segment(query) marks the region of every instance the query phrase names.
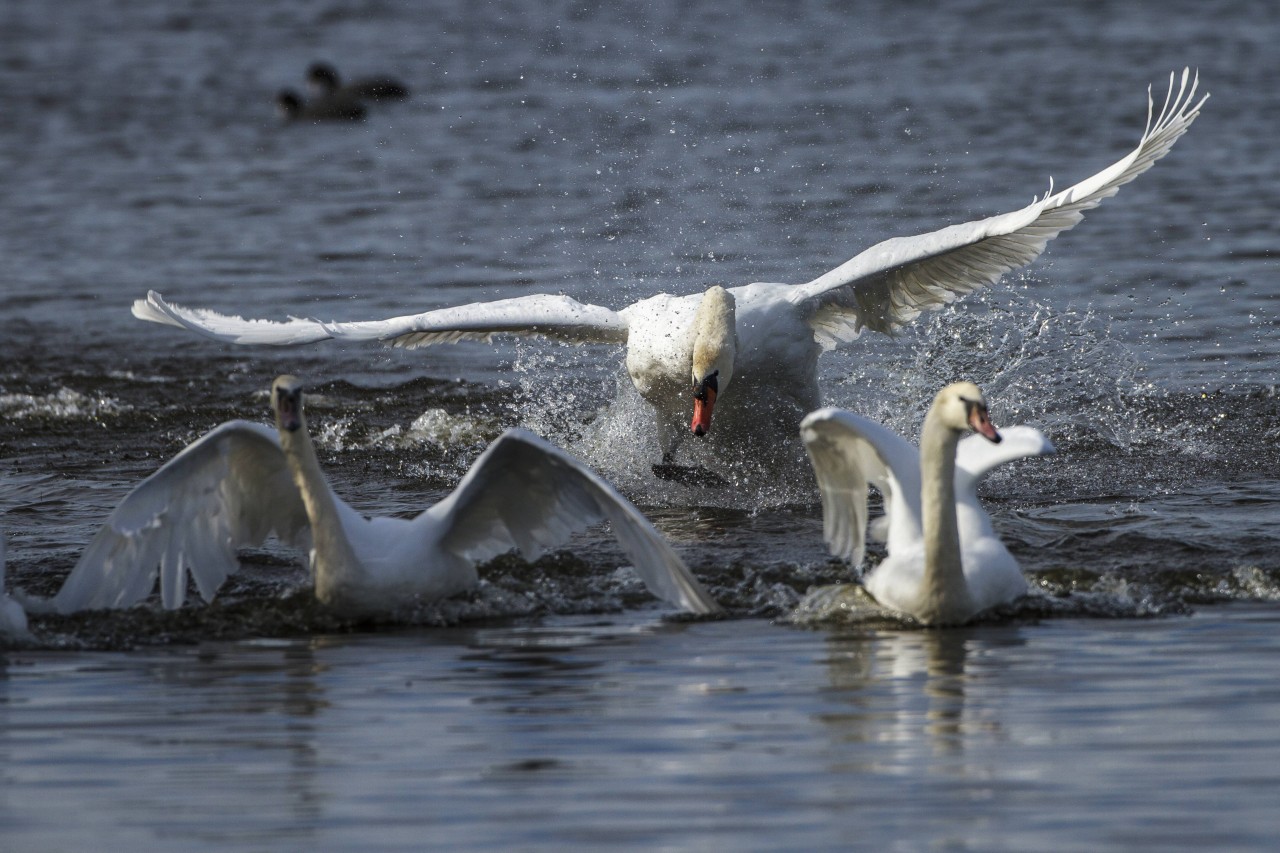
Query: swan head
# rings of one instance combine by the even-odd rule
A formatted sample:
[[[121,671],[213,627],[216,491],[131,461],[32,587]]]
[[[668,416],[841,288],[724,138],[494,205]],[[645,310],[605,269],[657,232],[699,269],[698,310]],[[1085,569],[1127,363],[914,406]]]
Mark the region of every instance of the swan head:
[[[295,432],[304,427],[303,400],[303,384],[297,377],[290,375],[281,375],[273,383],[271,393],[271,401],[277,427],[281,432]]]
[[[732,378],[736,356],[736,304],[733,296],[722,286],[713,286],[704,293],[694,317],[694,340],[692,364],[692,387],[694,407],[691,429],[696,436],[705,436],[711,428],[711,418],[717,396],[727,388]]]
[[[980,388],[972,382],[958,382],[947,386],[938,393],[931,408],[931,414],[940,419],[943,425],[957,432],[975,432],[993,443],[999,443],[1002,439],[990,419],[986,400]]]

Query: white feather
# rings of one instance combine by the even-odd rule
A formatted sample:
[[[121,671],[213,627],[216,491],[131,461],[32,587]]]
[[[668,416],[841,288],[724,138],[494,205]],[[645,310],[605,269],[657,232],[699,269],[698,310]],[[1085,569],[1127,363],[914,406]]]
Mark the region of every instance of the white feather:
[[[794,445],[796,423],[820,404],[817,361],[821,352],[857,338],[864,328],[890,334],[923,312],[936,309],[1036,259],[1055,236],[1079,222],[1084,214],[1163,157],[1197,117],[1205,98],[1195,99],[1197,81],[1185,69],[1175,94],[1172,75],[1164,107],[1155,119],[1149,91],[1147,126],[1136,148],[1111,166],[1061,192],[1050,192],[1019,210],[918,235],[885,240],[812,281],[801,285],[758,283],[728,288],[736,307],[736,348],[732,384],[721,380],[714,435],[750,436],[778,446]],[[134,315],[234,343],[300,344],[328,338],[382,341],[409,348],[465,340],[488,340],[499,334],[540,336],[570,343],[626,344],[626,368],[638,392],[655,410],[663,461],[669,461],[688,430],[693,403],[689,386],[696,336],[694,317],[703,293],[684,296],[659,294],[619,310],[583,304],[562,296],[534,295],[367,322],[329,323],[292,318],[285,322],[249,320],[171,305],[153,291],[133,305]],[[784,465],[795,457],[780,453]]]
[[[477,583],[475,564],[517,547],[531,559],[597,522],[607,520],[642,581],[659,597],[693,612],[710,613],[719,609],[652,525],[628,501],[576,459],[525,430],[508,430],[486,450],[450,496],[413,519],[365,518],[332,493],[311,452],[297,476],[327,497],[333,515],[321,519],[304,502],[281,439],[267,426],[236,421],[216,427],[136,487],[109,517],[51,603],[58,612],[131,606],[154,592],[158,577],[164,607],[177,608],[184,602],[188,570],[205,600],[212,599],[223,580],[237,569],[236,549],[261,544],[272,532],[287,542],[305,543],[314,526],[313,568],[319,598],[357,612],[393,612],[413,602],[451,595]]]
[[[917,601],[924,576],[924,530],[922,514],[922,459],[917,448],[878,423],[843,410],[829,408],[813,412],[804,419],[800,430],[820,486],[824,513],[824,536],[832,554],[859,566],[863,560],[867,528],[866,489],[872,483],[884,493],[888,555],[863,579],[863,584],[882,604],[912,612],[903,602]],[[1017,426],[1003,429],[999,445],[975,435],[962,439],[956,448],[955,509],[961,562],[971,615],[1021,595],[1027,586],[1018,564],[996,535],[976,492],[978,483],[998,465],[1025,457],[1055,452],[1043,434],[1031,427]]]

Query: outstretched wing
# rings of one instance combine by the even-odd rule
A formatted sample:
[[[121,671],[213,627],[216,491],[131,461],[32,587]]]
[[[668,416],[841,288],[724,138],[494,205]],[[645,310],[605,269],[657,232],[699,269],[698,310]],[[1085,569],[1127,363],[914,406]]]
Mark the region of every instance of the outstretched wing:
[[[959,443],[957,449],[955,483],[958,500],[970,497],[976,500],[976,489],[978,484],[999,465],[1027,457],[1056,453],[1054,446],[1042,432],[1030,426],[1009,426],[999,429],[1001,443],[995,444],[976,434],[965,437]]]
[[[307,517],[273,428],[243,421],[230,421],[211,430],[138,485],[122,500],[90,543],[52,603],[55,610],[66,614],[80,609],[127,608],[151,594],[159,577],[163,605],[169,609],[180,607],[185,599],[188,568],[203,599],[211,600],[224,579],[238,569],[236,549],[259,545],[273,532],[287,543],[297,541],[307,530]]]
[[[331,337],[323,324],[316,320],[292,317],[285,321],[257,320],[225,315],[206,309],[190,309],[167,303],[157,291],[149,291],[146,298],[137,300],[132,305],[132,315],[141,320],[183,328],[214,340],[239,344],[263,344],[289,346],[313,343]]]
[[[452,494],[426,512],[445,528],[440,547],[473,561],[484,561],[516,547],[531,560],[566,541],[572,534],[606,519],[643,582],[657,597],[696,613],[714,613],[720,609],[661,535],[629,501],[577,459],[524,429],[509,429],[487,448]]]
[[[867,522],[867,485],[874,485],[883,493],[889,524],[889,551],[896,551],[895,542],[905,538],[918,539],[920,529],[920,473],[918,452],[915,447],[880,424],[849,412],[834,408],[824,408],[811,413],[802,420],[800,432],[817,478],[823,504],[824,538],[832,554],[848,560],[855,566],[860,565],[865,554]]]
[[[911,237],[895,238],[879,243],[813,281],[791,289],[790,300],[811,305],[810,324],[819,343],[829,349],[857,337],[864,328],[889,334],[914,319],[923,311],[938,308],[971,291],[992,284],[1003,275],[1036,259],[1054,237],[1078,223],[1087,211],[1150,168],[1187,131],[1208,95],[1194,101],[1198,78],[1190,79],[1190,70],[1185,68],[1175,97],[1173,74],[1163,109],[1153,123],[1153,102],[1149,88],[1147,127],[1137,147],[1130,154],[1099,173],[1063,191],[1045,196],[1020,210]]]
[[[489,341],[497,334],[547,337],[567,343],[626,343],[627,322],[612,309],[580,303],[566,296],[537,294],[485,303],[476,303],[382,320],[351,322],[328,322],[292,317],[283,322],[227,316],[205,309],[190,309],[167,303],[159,293],[150,290],[146,299],[135,301],[131,312],[139,319],[176,326],[221,341],[240,344],[300,345],[331,338],[354,341],[375,340],[409,348],[468,340]]]
[[[955,487],[957,520],[961,541],[970,544],[995,536],[990,517],[979,502],[977,491],[979,483],[999,465],[1031,456],[1052,454],[1056,451],[1047,438],[1037,429],[1027,426],[1010,426],[999,429],[1002,440],[997,445],[978,435],[967,436],[958,443],[956,454]]]

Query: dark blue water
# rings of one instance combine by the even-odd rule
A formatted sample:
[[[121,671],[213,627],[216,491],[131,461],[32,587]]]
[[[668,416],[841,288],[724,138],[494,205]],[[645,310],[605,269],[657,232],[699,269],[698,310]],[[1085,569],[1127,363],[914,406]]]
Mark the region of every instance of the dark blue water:
[[[671,622],[622,574],[608,533],[587,534],[555,560],[492,566],[480,590],[422,615],[435,628],[370,631],[308,605],[303,570],[287,550],[256,552],[212,608],[34,620],[35,645],[7,652],[0,684],[0,826],[16,849],[77,849],[108,836],[152,849],[494,848],[951,846],[960,849],[1255,848],[1274,836],[1274,602],[1280,597],[1275,374],[1274,88],[1280,13],[1267,3],[861,4],[321,3],[288,8],[230,0],[189,9],[109,0],[50,5],[19,0],[0,7],[0,493],[12,584],[52,593],[104,516],[130,486],[219,421],[265,415],[265,387],[281,371],[306,375],[324,395],[315,412],[322,461],[338,489],[368,513],[414,512],[448,492],[492,435],[525,423],[587,458],[648,512],[732,614],[724,623]],[[984,385],[997,423],[1032,423],[1050,435],[1060,454],[999,472],[985,491],[997,525],[1033,581],[1034,596],[1008,624],[919,634],[885,624],[792,626],[790,612],[810,586],[849,579],[849,569],[825,558],[816,496],[803,477],[778,489],[724,496],[656,482],[648,473],[649,416],[627,392],[618,351],[531,343],[463,344],[410,352],[331,344],[292,350],[231,349],[133,320],[128,305],[154,287],[176,302],[255,316],[364,319],[544,291],[618,307],[661,291],[690,294],[716,282],[807,281],[875,242],[1011,209],[1107,166],[1135,145],[1146,118],[1146,87],[1189,64],[1213,98],[1172,154],[1053,243],[1039,263],[890,339],[867,337],[822,361],[825,396],[913,435],[936,387],[962,375]],[[394,73],[414,90],[408,102],[376,105],[359,125],[284,125],[271,100],[320,58],[351,74]]]

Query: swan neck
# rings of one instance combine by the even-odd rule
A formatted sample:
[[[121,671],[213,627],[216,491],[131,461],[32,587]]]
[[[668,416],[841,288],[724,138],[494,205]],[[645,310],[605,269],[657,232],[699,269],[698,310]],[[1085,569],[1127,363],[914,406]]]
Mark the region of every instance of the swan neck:
[[[331,604],[338,593],[338,588],[351,580],[353,575],[363,575],[363,569],[350,544],[333,494],[319,465],[314,446],[304,419],[301,428],[292,431],[280,430],[281,443],[295,483],[302,497],[310,525],[312,541],[312,568],[317,599]]]
[[[925,605],[921,618],[930,623],[961,621],[971,613],[971,600],[963,569],[956,508],[955,487],[956,454],[960,433],[942,423],[932,410],[925,422],[921,439],[921,511],[925,553],[923,601]]]
[[[692,377],[694,384],[699,383],[714,371],[719,371],[718,381],[722,390],[732,376],[736,354],[736,304],[733,296],[724,287],[714,286],[704,293],[694,317]]]

